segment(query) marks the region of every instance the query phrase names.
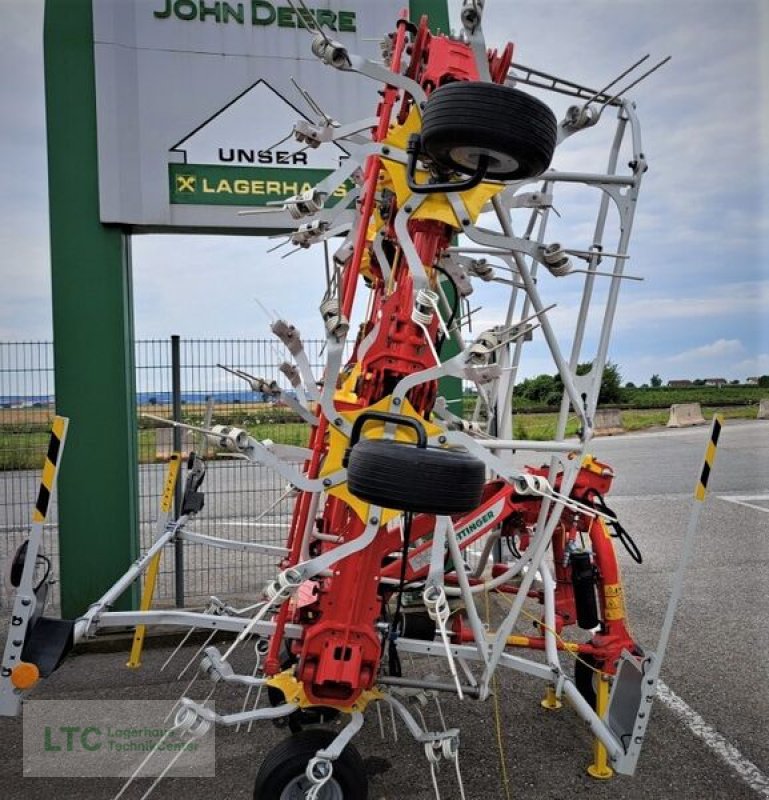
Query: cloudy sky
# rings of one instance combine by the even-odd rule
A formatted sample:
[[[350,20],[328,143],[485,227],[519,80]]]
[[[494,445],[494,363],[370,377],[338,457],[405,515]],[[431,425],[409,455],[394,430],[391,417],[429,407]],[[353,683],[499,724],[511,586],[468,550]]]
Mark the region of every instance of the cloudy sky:
[[[677,0],[488,0],[484,28],[489,45],[516,42],[516,61],[592,86],[601,86],[644,53],[655,59],[671,54],[672,61],[630,93],[638,104],[649,171],[644,180],[627,271],[646,280],[624,285],[610,357],[619,364],[625,381],[646,382],[654,372],[666,379],[719,376],[731,379],[769,373],[769,47],[769,4],[764,0]],[[170,336],[263,338],[269,321],[253,298],[298,324],[308,336],[321,333],[316,307],[322,291],[322,258],[313,250],[283,260],[265,253],[275,242],[252,237],[141,236],[133,240],[136,338]],[[0,30],[0,172],[4,189],[0,196],[0,341],[49,339],[52,335],[49,269],[42,52],[42,0],[0,0],[4,17]],[[566,246],[588,246],[588,213],[595,209],[590,197],[568,191],[556,206],[563,215],[555,231]],[[540,286],[545,302],[558,304],[556,320],[565,329],[572,323],[578,298],[575,282],[543,280]],[[603,140],[586,136],[584,143],[569,145],[554,165],[572,168],[598,154]],[[496,321],[505,299],[499,292],[479,291],[472,305],[482,305],[477,324]],[[522,375],[553,371],[541,348],[534,347]],[[226,288],[241,301],[236,310],[211,302],[211,287]],[[550,104],[560,113],[565,103],[557,100]],[[454,21],[459,1],[451,0]]]

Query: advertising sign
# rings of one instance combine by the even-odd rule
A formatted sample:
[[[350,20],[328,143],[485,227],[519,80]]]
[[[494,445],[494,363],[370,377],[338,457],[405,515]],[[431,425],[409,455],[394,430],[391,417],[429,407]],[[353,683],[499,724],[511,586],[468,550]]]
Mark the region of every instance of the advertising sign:
[[[347,155],[339,145],[328,144],[314,150],[305,148],[290,135],[294,124],[302,117],[315,122],[319,117],[302,92],[308,93],[326,116],[344,122],[375,115],[379,85],[359,75],[341,72],[321,63],[310,50],[315,25],[352,51],[375,60],[380,58],[379,42],[394,26],[404,0],[315,0],[304,7],[263,0],[230,3],[223,0],[93,0],[98,143],[100,221],[150,229],[203,230],[274,229],[291,224],[283,213],[240,216],[237,211],[261,206],[301,192],[336,168]]]

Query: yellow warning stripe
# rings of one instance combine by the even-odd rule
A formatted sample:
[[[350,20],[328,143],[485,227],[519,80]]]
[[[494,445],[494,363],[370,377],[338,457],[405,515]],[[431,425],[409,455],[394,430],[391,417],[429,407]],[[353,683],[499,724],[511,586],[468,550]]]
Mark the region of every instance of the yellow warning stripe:
[[[62,445],[66,432],[68,419],[57,415],[53,421],[48,448],[42,472],[40,486],[32,517],[34,523],[41,523],[45,521],[48,511],[50,501],[56,479],[58,462],[62,451]]]
[[[169,513],[171,509],[180,466],[180,453],[173,453],[169,459],[169,465],[167,471],[163,494],[161,499],[160,508],[162,513]]]
[[[604,614],[606,620],[617,621],[625,618],[625,608],[624,603],[623,588],[621,584],[606,584],[603,589],[604,599]]]
[[[160,505],[161,514],[170,515],[174,496],[174,492],[180,471],[181,457],[179,453],[174,452],[169,459],[163,493]],[[148,566],[140,603],[140,611],[147,611],[151,608],[160,567],[161,552],[157,552],[151,560]],[[146,626],[142,624],[136,626],[129,659],[126,666],[134,669],[140,667],[144,640],[146,632]]]
[[[719,438],[723,422],[723,418],[719,415],[714,415],[710,435],[710,440],[707,446],[700,478],[695,490],[695,498],[701,502],[705,500],[709,478],[714,464]]]

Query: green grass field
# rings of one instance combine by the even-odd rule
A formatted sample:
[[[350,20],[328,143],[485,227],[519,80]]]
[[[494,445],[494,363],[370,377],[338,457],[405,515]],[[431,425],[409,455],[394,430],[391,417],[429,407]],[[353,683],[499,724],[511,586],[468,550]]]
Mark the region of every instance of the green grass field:
[[[546,440],[553,439],[558,415],[554,413],[518,413],[514,423],[514,438],[534,440]],[[630,432],[666,425],[669,417],[669,409],[630,409],[621,411],[621,418],[624,430]],[[702,415],[709,420],[715,412],[720,413],[727,419],[756,419],[756,406],[705,406]],[[567,436],[576,434],[578,426],[576,418],[570,420],[567,429]]]
[[[769,389],[753,386],[741,386],[710,387],[698,386],[680,389],[673,388],[623,389],[623,404],[635,409],[650,408],[666,408],[673,404],[698,402],[708,407],[758,404],[761,398],[769,396]]]

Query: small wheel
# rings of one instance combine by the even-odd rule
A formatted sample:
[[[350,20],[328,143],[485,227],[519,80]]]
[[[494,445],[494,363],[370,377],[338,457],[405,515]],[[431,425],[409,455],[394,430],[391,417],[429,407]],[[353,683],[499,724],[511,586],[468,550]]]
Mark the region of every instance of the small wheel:
[[[600,669],[602,665],[593,655],[587,654],[580,654],[579,659],[575,663],[574,678],[577,689],[582,696],[590,705],[594,711],[597,705],[597,686],[596,682],[599,678],[598,672],[594,671]]]
[[[383,507],[419,513],[449,515],[470,511],[480,503],[485,482],[485,466],[480,460],[464,451],[429,447],[423,448],[388,440],[369,440],[358,441],[350,452],[347,474],[349,491],[357,497]]]
[[[557,123],[553,112],[538,99],[512,87],[491,83],[456,81],[441,86],[429,96],[423,112],[421,139],[422,149],[441,167],[465,174],[475,174],[481,156],[488,156],[487,177],[500,180],[519,180],[537,176],[547,169],[552,159],[557,137]]]
[[[334,740],[335,734],[326,730],[315,729],[300,732],[281,742],[267,754],[257,774],[254,789],[254,800],[303,800],[311,784],[305,773],[308,764],[318,750],[325,748]],[[318,796],[319,800],[368,800],[368,783],[364,764],[358,751],[352,744],[348,744],[339,758],[334,761],[332,777],[321,789]]]

